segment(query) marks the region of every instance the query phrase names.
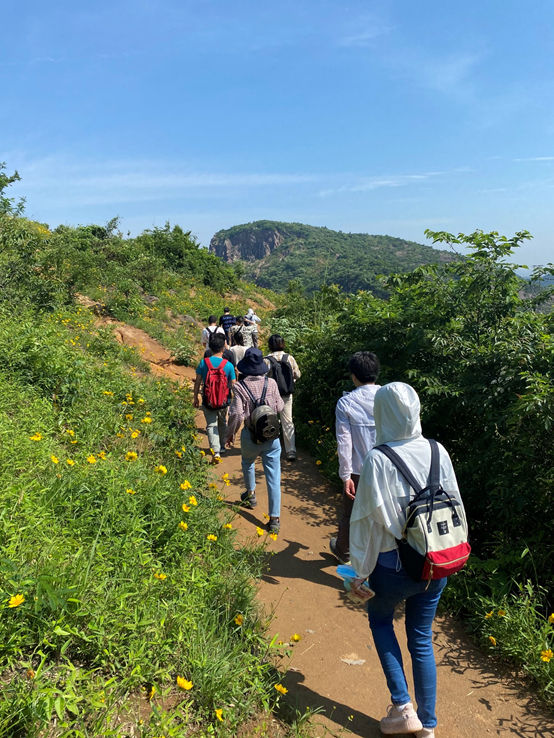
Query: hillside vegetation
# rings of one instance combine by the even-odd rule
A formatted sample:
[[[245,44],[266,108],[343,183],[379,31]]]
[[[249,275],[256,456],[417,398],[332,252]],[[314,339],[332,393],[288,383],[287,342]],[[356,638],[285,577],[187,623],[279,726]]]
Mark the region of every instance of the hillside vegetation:
[[[409,274],[391,276],[384,284],[391,297],[386,301],[366,292],[347,296],[335,287],[325,287],[308,299],[291,291],[287,306],[278,311],[272,327],[284,335],[308,382],[300,382],[295,399],[297,426],[301,440],[317,455],[324,473],[337,480],[336,444],[333,432],[335,403],[343,391],[354,389],[346,369],[349,356],[357,350],[372,350],[381,358],[380,384],[401,380],[414,386],[421,398],[424,435],[441,441],[451,453],[470,522],[473,552],[469,567],[453,579],[444,593],[447,605],[468,615],[487,650],[505,656],[534,675],[548,699],[554,704],[554,540],[550,531],[554,513],[554,314],[540,311],[554,290],[545,290],[531,299],[521,299],[517,266],[506,260],[529,236],[525,231],[509,239],[477,231],[470,236],[428,233],[437,242],[470,247],[471,256],[457,262],[422,267]],[[533,282],[554,273],[554,265],[534,271]]]
[[[146,326],[148,331],[195,353],[192,337],[199,332],[195,319],[223,304],[223,289],[237,289],[233,304],[239,311],[249,303],[248,286],[240,283],[232,269],[199,247],[179,228],[156,229],[134,239],[124,239],[114,225],[55,229],[24,219],[21,208],[4,194],[9,181],[0,168],[0,610],[0,736],[7,738],[134,736],[236,735],[244,724],[279,704],[279,675],[271,664],[275,647],[266,636],[268,623],[255,602],[255,582],[264,561],[264,543],[236,546],[233,515],[220,496],[227,483],[199,450],[189,389],[151,375],[140,352],[117,344],[103,314]],[[78,290],[96,299],[91,311],[78,304]]]
[[[259,221],[217,232],[211,240],[210,250],[228,263],[238,264],[246,277],[260,286],[283,292],[292,280],[309,293],[326,284],[336,284],[346,291],[368,290],[381,295],[383,291],[377,276],[410,271],[423,264],[448,262],[454,258],[451,252],[388,236],[337,232],[326,228],[300,224],[268,221]]]

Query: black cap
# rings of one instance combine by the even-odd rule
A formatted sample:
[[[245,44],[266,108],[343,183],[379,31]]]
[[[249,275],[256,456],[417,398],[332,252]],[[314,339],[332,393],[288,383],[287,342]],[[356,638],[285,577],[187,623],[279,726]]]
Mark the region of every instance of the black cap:
[[[226,307],[224,308],[224,312],[230,312],[230,308]]]

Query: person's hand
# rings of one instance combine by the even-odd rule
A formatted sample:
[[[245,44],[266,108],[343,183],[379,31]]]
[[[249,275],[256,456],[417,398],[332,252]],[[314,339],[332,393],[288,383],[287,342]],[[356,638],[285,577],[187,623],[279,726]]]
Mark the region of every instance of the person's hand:
[[[344,492],[348,498],[353,500],[355,499],[356,489],[354,483],[352,479],[344,480]]]
[[[360,589],[360,586],[365,582],[366,578],[364,577],[356,577],[352,582],[350,591],[356,596],[365,601],[369,600],[374,595],[366,589]]]
[[[199,396],[197,395],[196,395],[193,400],[193,404],[194,408],[199,408],[200,404]]]
[[[233,436],[229,438],[226,443],[227,448],[232,448],[234,445],[234,436]]]

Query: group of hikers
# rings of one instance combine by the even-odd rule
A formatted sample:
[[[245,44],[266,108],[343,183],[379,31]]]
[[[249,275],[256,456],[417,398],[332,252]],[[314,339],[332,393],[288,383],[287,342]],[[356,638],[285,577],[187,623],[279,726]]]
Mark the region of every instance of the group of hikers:
[[[337,535],[329,541],[331,553],[343,567],[351,566],[353,574],[347,585],[352,596],[365,604],[376,649],[393,702],[380,724],[383,734],[414,734],[419,738],[435,738],[436,669],[432,643],[432,625],[447,575],[461,569],[469,554],[466,517],[450,457],[442,445],[423,437],[420,419],[420,401],[414,389],[403,382],[376,385],[380,367],[378,357],[370,351],[359,351],[350,357],[347,368],[355,389],[342,395],[336,406],[336,432],[340,477],[343,483],[342,512]],[[232,446],[241,425],[240,446],[245,488],[237,504],[250,509],[256,506],[255,460],[261,457],[268,490],[269,510],[268,532],[275,534],[280,531],[281,478],[281,425],[287,462],[297,460],[291,402],[300,371],[294,358],[286,352],[283,336],[270,335],[266,357],[258,347],[258,318],[252,310],[236,319],[226,307],[219,321],[212,315],[201,337],[206,352],[196,371],[193,406],[200,407],[200,387],[210,446],[217,461]],[[416,710],[409,695],[400,648],[393,627],[395,606],[405,601],[407,641],[412,660]]]

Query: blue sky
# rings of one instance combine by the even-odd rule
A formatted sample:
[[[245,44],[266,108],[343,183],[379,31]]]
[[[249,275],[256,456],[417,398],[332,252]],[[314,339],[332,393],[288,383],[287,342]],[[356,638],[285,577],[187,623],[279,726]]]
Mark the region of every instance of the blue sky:
[[[193,231],[205,245],[218,229],[263,218],[308,223],[346,231],[388,234],[424,242],[424,228],[449,231],[496,230],[507,235],[525,228],[536,238],[518,254],[518,260],[531,264],[553,261],[554,213],[554,5],[553,1],[467,0],[464,4],[426,0],[278,0],[151,0],[93,0],[86,6],[72,2],[23,0],[3,8],[0,56],[0,159],[24,178],[14,194],[26,194],[28,215],[51,224],[102,222],[120,214],[123,230],[134,233],[169,220]]]

